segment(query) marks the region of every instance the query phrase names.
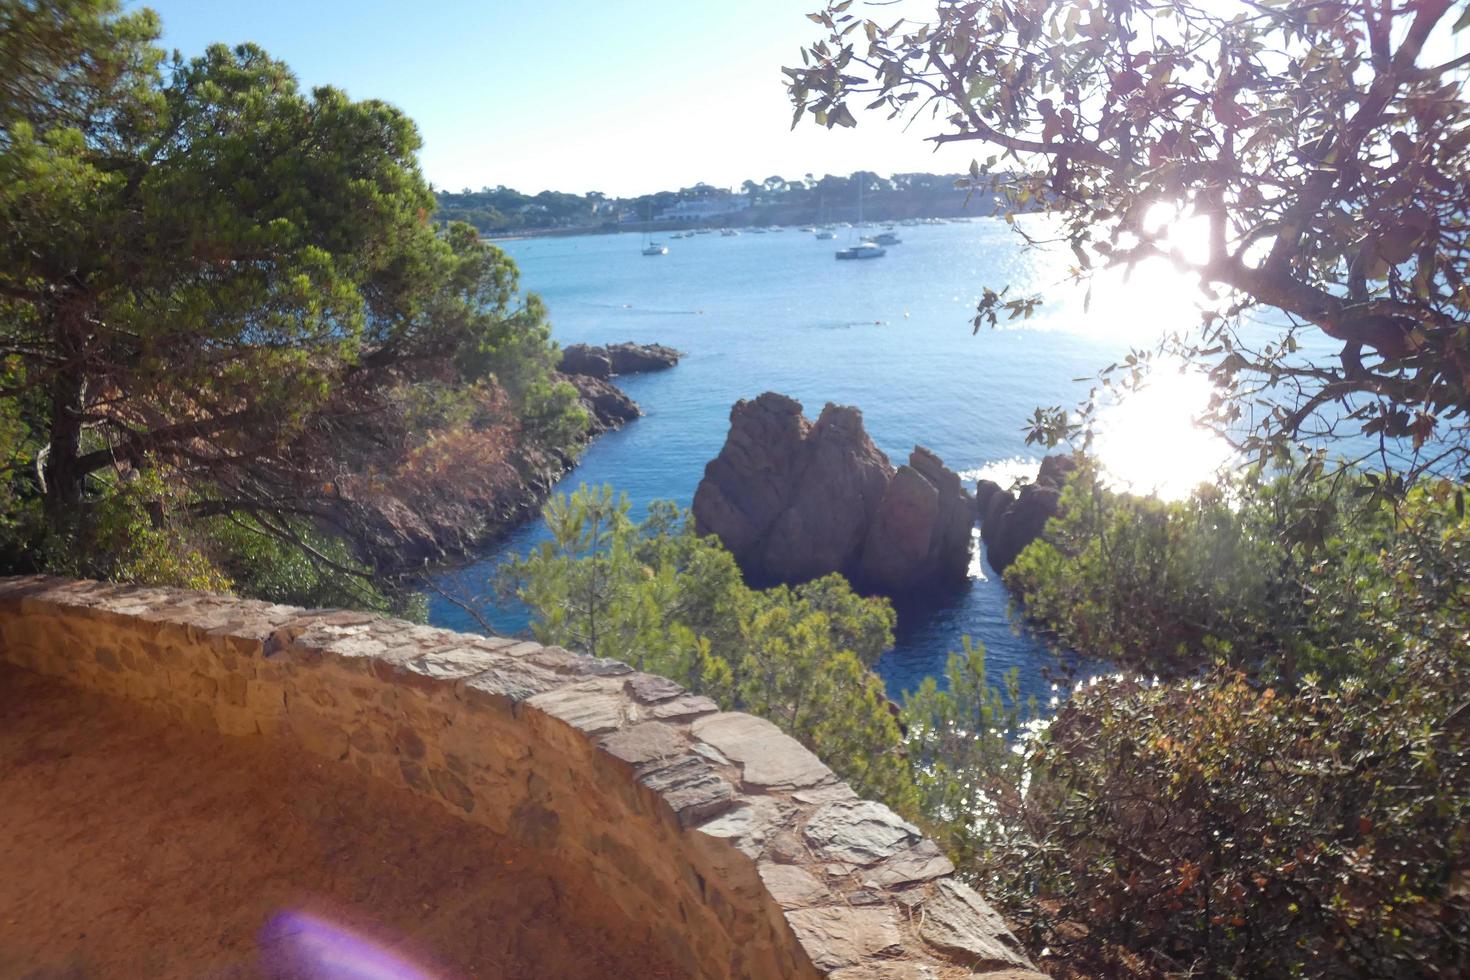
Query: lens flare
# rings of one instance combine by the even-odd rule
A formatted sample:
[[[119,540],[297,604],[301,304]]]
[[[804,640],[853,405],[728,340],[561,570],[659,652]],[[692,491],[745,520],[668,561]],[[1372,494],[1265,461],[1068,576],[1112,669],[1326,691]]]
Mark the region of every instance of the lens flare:
[[[301,912],[285,912],[274,917],[261,932],[260,941],[262,958],[269,967],[268,974],[305,978],[309,980],[435,980],[434,976],[371,940],[316,916]]]

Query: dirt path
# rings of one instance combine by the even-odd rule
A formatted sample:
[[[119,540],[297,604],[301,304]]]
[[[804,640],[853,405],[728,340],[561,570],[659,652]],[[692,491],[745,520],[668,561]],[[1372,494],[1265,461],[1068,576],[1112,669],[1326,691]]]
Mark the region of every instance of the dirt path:
[[[226,738],[185,731],[134,705],[86,694],[31,674],[0,667],[0,978],[314,978],[671,978],[679,975],[619,932],[594,891],[569,883],[576,875],[407,793],[368,783],[344,768],[304,759],[265,739]],[[327,960],[364,966],[359,972],[328,972],[308,964]]]

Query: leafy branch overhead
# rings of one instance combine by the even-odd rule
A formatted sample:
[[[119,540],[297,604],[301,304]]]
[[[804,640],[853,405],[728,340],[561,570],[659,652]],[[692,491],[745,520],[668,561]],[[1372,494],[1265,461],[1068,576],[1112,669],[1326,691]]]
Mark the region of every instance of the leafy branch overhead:
[[[1251,448],[1305,434],[1332,435],[1332,423],[1349,417],[1358,433],[1409,443],[1412,466],[1434,465],[1445,452],[1462,464],[1470,453],[1470,309],[1466,201],[1470,199],[1470,110],[1463,92],[1470,56],[1454,57],[1445,41],[1469,22],[1450,0],[1401,4],[1295,0],[1225,5],[1172,0],[983,0],[939,3],[931,20],[885,22],[860,16],[848,0],[811,15],[827,34],[802,51],[802,65],[785,69],[796,114],[830,127],[856,125],[858,108],[932,123],[934,144],[970,144],[977,153],[970,180],[978,185],[994,167],[1014,172],[999,184],[1014,206],[1043,206],[1076,256],[1078,277],[1156,257],[1197,278],[1214,301],[1199,326],[1183,325],[1160,348],[1208,364],[1228,394],[1216,421],[1250,431]],[[1273,312],[1279,336],[1259,344],[1242,335],[1240,315],[1257,306]],[[1308,362],[1298,355],[1299,338],[1311,332],[1335,354]],[[1193,248],[1181,233],[1186,221],[1203,226],[1203,248]],[[976,321],[993,323],[1001,308],[991,300]],[[857,8],[881,17],[883,4]]]

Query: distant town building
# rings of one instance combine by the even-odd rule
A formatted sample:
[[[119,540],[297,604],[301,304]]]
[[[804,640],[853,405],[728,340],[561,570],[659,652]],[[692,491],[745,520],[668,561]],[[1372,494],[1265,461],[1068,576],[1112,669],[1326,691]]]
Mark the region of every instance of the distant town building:
[[[749,208],[751,203],[748,197],[741,195],[722,194],[715,196],[680,200],[673,205],[660,211],[654,218],[658,221],[698,221],[735,213]]]

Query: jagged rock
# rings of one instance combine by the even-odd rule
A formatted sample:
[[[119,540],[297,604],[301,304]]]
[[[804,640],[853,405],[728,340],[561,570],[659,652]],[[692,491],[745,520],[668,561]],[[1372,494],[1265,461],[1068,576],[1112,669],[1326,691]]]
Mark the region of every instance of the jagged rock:
[[[993,568],[1002,573],[1014,562],[1022,550],[1041,535],[1047,521],[1058,512],[1059,494],[1056,489],[1035,484],[1023,486],[1014,503],[992,521],[993,529],[988,534],[983,530],[987,558]]]
[[[986,503],[980,508],[982,536],[986,536],[988,528],[998,527],[1005,513],[1016,501],[1016,495],[1008,490],[996,487],[995,491],[988,494]],[[988,547],[990,537],[986,537]]]
[[[968,572],[971,531],[975,520],[974,502],[963,490],[959,476],[946,468],[936,454],[917,446],[907,466],[900,467],[886,491],[865,542],[860,576],[864,582],[883,591],[902,591],[914,582],[937,578],[948,581],[962,581]]]
[[[561,372],[570,375],[604,379],[611,377],[613,370],[611,359],[605,349],[584,344],[574,344],[564,349],[558,367]]]
[[[1058,513],[1061,490],[1067,478],[1077,468],[1076,460],[1072,456],[1053,455],[1043,459],[1036,480],[1021,487],[1015,495],[991,481],[978,481],[977,486],[977,499],[983,499],[981,526],[987,561],[996,572],[1003,573],[1026,546],[1040,536],[1048,520]]]
[[[589,435],[597,435],[620,427],[627,422],[639,417],[642,413],[638,405],[621,390],[601,377],[588,374],[562,374],[554,376],[571,384],[578,392],[579,400],[589,414]]]
[[[665,369],[676,365],[682,356],[682,352],[660,344],[640,344],[627,342],[602,346],[574,343],[563,350],[559,370],[567,374],[606,379],[614,375],[646,372]]]
[[[763,577],[784,581],[800,581],[859,566],[867,536],[894,472],[886,456],[871,442],[863,427],[861,413],[855,408],[828,404],[808,432],[796,460],[801,469],[781,512],[765,536]]]
[[[921,936],[938,949],[955,957],[972,967],[1030,967],[1029,963],[1020,951],[1020,944],[1001,918],[980,896],[967,886],[949,879],[938,881],[931,896],[924,902],[920,928]]]
[[[922,840],[919,830],[881,803],[863,800],[833,802],[823,807],[810,818],[804,830],[806,841],[822,856],[859,865],[870,865],[908,849]]]
[[[977,513],[983,518],[989,505],[995,494],[1005,492],[1001,486],[994,481],[986,479],[977,480],[975,494],[975,502]]]
[[[1036,483],[1043,486],[1048,486],[1058,490],[1062,489],[1067,479],[1077,468],[1078,463],[1074,456],[1057,454],[1044,457],[1040,465]]]
[[[749,577],[757,581],[800,582],[836,571],[880,592],[900,592],[966,578],[974,505],[958,477],[927,449],[915,448],[908,465],[896,470],[866,434],[859,409],[828,404],[814,424],[805,419],[799,401],[769,391],[732,409],[730,430],[720,454],[709,463],[695,496],[693,510],[699,532],[717,534]]]

